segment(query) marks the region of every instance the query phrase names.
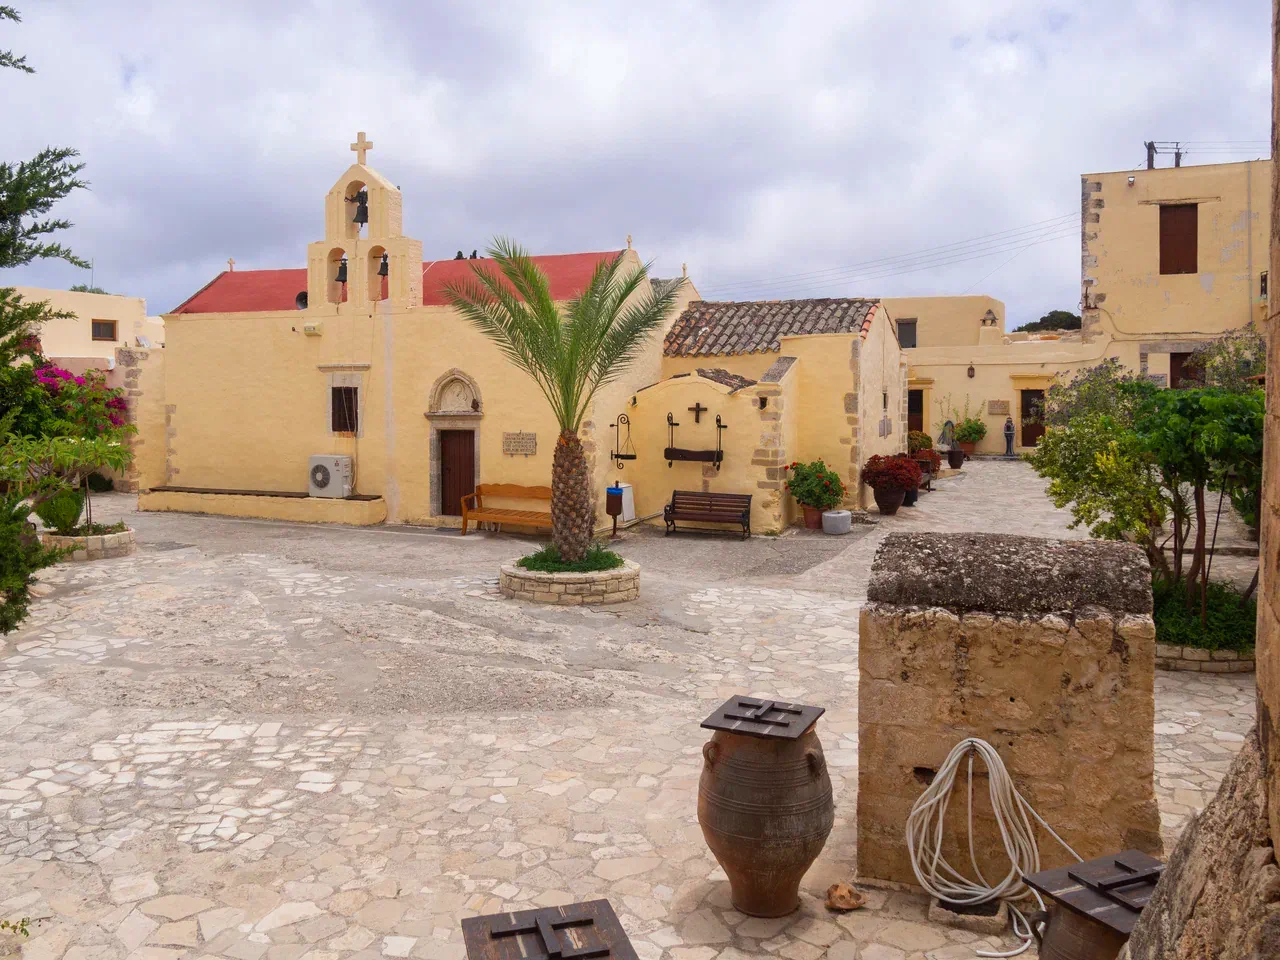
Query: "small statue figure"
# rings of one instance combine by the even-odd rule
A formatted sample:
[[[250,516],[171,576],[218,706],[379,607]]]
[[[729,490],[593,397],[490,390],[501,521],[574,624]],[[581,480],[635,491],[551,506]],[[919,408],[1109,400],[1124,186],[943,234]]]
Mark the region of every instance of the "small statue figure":
[[[949,449],[955,447],[955,428],[953,422],[949,419],[944,422],[942,430],[938,438],[938,447],[945,449]]]
[[[1014,452],[1013,448],[1015,433],[1015,426],[1011,416],[1006,419],[1003,429],[1006,445],[1005,456],[1014,457]]]

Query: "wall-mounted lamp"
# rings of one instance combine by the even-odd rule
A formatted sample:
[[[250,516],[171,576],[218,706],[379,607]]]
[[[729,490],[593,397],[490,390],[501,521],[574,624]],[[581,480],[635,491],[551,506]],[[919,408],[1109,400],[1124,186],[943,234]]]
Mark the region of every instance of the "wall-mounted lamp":
[[[967,367],[967,375],[970,379],[975,377],[975,369],[972,364]]]
[[[1136,177],[1132,175],[1127,177],[1127,182],[1130,187],[1134,186],[1136,181]]]

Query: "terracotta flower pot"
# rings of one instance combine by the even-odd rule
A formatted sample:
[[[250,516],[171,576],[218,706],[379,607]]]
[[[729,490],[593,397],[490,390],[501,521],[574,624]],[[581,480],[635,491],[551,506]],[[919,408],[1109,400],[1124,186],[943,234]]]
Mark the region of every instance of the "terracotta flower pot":
[[[799,907],[798,887],[803,876],[823,848],[834,822],[833,794],[821,745],[813,727],[796,740],[774,741],[719,730],[703,747],[704,763],[699,785],[698,818],[705,840],[730,880],[733,907],[750,916],[775,917],[787,915]]]
[[[972,456],[976,449],[976,442],[958,442],[958,445],[961,449],[966,457],[967,458]]]
[[[822,517],[823,509],[807,505],[802,505],[804,515],[805,529],[822,530]]]
[[[964,451],[956,447],[952,447],[947,451],[948,464],[951,469],[961,469],[963,466],[965,455]]]
[[[881,514],[886,515],[894,515],[902,505],[906,496],[906,491],[901,489],[873,489],[874,499]]]
[[[915,507],[918,497],[918,487],[903,491],[904,497],[902,502],[902,506],[909,507]]]

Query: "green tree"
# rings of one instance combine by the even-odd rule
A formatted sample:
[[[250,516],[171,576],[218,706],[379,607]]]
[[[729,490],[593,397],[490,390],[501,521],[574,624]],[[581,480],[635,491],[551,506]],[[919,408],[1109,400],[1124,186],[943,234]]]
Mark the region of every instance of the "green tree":
[[[86,284],[75,284],[69,288],[71,292],[76,292],[107,295],[108,291],[100,287]]]
[[[1265,335],[1251,322],[1243,327],[1229,331],[1200,345],[1188,360],[1188,372],[1206,387],[1219,387],[1234,393],[1246,393],[1259,389],[1256,378],[1266,374],[1267,341]]]
[[[551,481],[553,542],[565,563],[580,561],[589,549],[595,526],[595,507],[588,468],[578,430],[598,388],[617,379],[671,312],[682,282],[655,293],[649,281],[647,264],[634,271],[625,268],[621,255],[599,263],[587,288],[562,306],[553,300],[547,278],[521,246],[499,237],[487,252],[499,270],[495,273],[486,265],[474,264],[470,281],[446,287],[448,299],[469,321],[494,341],[511,362],[533,379],[548,401],[561,430],[554,449]]]
[[[1047,313],[1037,320],[1024,324],[1015,331],[1030,332],[1069,330],[1076,330],[1081,329],[1082,323],[1080,315],[1063,310],[1052,310]]]
[[[71,225],[68,220],[49,216],[54,203],[86,185],[78,176],[83,167],[73,149],[49,147],[30,160],[18,163],[0,162],[0,268],[19,267],[39,259],[61,259],[84,268],[87,264],[51,237]],[[38,325],[56,315],[45,302],[27,302],[10,287],[0,290],[0,443],[0,478],[22,468],[12,461],[10,448],[16,431],[39,430],[52,412],[51,403],[34,377],[34,362],[38,354]],[[58,554],[41,547],[29,519],[31,505],[22,484],[0,480],[0,593],[0,634],[12,631],[25,615],[29,604],[29,588],[38,570],[56,561]],[[12,68],[29,75],[34,71],[25,58],[7,50],[0,52],[0,68]],[[0,22],[20,22],[20,16],[12,6],[0,5]]]

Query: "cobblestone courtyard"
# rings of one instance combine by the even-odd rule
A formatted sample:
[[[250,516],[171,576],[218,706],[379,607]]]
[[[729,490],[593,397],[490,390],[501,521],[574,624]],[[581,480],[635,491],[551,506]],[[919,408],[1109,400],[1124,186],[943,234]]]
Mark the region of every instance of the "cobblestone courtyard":
[[[42,960],[461,958],[461,917],[601,897],[611,899],[643,960],[732,960],[748,956],[832,960],[970,957],[975,936],[926,923],[923,897],[871,891],[869,908],[842,917],[826,913],[816,898],[853,869],[858,614],[876,544],[894,530],[977,530],[1069,537],[1065,513],[1051,507],[1027,466],[974,462],[911,509],[843,539],[798,534],[745,542],[631,531],[618,549],[644,568],[641,600],[622,609],[542,608],[508,602],[494,593],[498,563],[529,549],[519,539],[395,528],[363,530],[132,512],[132,499],[118,494],[95,500],[95,513],[126,516],[139,534],[136,556],[46,570],[31,618],[6,641],[0,672],[0,914],[40,919],[21,955]],[[836,795],[836,824],[825,851],[806,878],[801,912],[779,920],[748,919],[729,908],[725,879],[704,845],[695,817],[703,717],[725,697],[743,691],[826,705],[820,728]],[[1157,674],[1156,775],[1167,844],[1213,791],[1254,717],[1253,676]]]

